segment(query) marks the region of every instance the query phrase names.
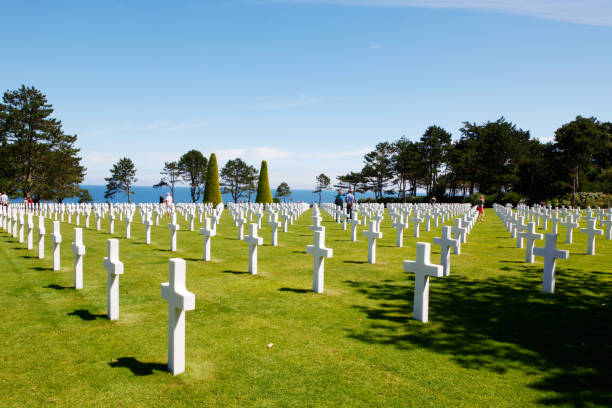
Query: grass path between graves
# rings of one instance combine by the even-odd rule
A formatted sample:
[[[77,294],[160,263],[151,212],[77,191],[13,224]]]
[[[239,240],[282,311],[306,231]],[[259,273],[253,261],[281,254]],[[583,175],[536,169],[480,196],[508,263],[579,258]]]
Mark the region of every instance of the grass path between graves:
[[[350,243],[350,234],[325,215],[327,246],[334,249],[334,258],[326,260],[325,294],[312,294],[312,257],[304,252],[312,240],[310,210],[279,236],[279,247],[270,247],[270,228],[265,224],[261,231],[265,245],[259,248],[259,276],[248,275],[248,244],[237,240],[237,232],[226,210],[212,243],[213,262],[201,261],[202,237],[181,218],[177,253],[169,252],[168,218],[152,231],[152,245],[144,245],[144,227],[136,215],[130,240],[124,239],[124,224],[118,221],[115,228],[126,273],[120,277],[120,319],[113,322],[106,320],[106,273],[102,264],[107,249],[108,221],[103,223],[101,232],[85,228],[84,290],[73,290],[71,241],[74,224],[62,223],[62,271],[52,272],[50,235],[46,235],[46,259],[38,260],[36,249],[28,250],[5,232],[0,232],[0,295],[2,303],[0,326],[0,406],[131,407],[234,406],[450,407],[611,406],[612,398],[612,242],[597,237],[597,255],[587,256],[585,234],[575,233],[573,245],[560,244],[560,248],[570,250],[570,260],[557,262],[557,291],[553,296],[541,292],[542,258],[532,265],[523,263],[524,256],[492,210],[487,210],[486,222],[476,224],[459,256],[453,254],[450,278],[431,278],[429,324],[411,320],[414,277],[402,271],[402,260],[414,258],[416,241],[432,242],[440,227],[413,239],[411,227],[405,231],[404,248],[395,248],[395,234],[387,215],[382,225],[375,266],[367,263],[367,240]],[[187,259],[187,289],[196,294],[196,310],[186,313],[186,372],[176,378],[166,372],[168,304],[160,297],[160,283],[168,281],[168,258],[179,257]],[[432,261],[439,262],[439,247],[432,245]],[[566,231],[561,227],[560,242]]]

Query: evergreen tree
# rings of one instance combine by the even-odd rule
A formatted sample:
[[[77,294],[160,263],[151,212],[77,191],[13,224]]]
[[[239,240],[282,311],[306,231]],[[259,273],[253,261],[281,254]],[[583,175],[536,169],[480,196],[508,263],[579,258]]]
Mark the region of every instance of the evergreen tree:
[[[122,191],[126,193],[129,204],[131,201],[131,194],[134,194],[132,187],[137,180],[135,176],[136,172],[135,166],[131,159],[127,158],[122,158],[115,164],[111,170],[111,177],[104,179],[107,181],[106,190],[104,195],[104,199],[113,198],[117,192]]]
[[[266,203],[271,203],[273,202],[270,188],[268,175],[267,162],[264,160],[261,165],[261,169],[259,173],[258,189],[257,191],[256,202],[265,204]]]
[[[221,192],[231,194],[233,200],[236,202],[246,194],[250,195],[255,188],[255,181],[258,176],[257,169],[238,158],[228,161],[221,171],[221,177],[223,190]]]
[[[207,160],[199,150],[190,150],[179,159],[178,165],[183,181],[189,184],[190,188],[191,198],[194,203],[198,201],[202,195],[205,181],[206,181]]]
[[[206,173],[206,179],[203,203],[212,203],[213,206],[216,206],[223,201],[222,200],[219,182],[219,175],[217,162],[216,157],[214,153],[212,153],[208,162],[208,165]]]
[[[290,186],[285,182],[283,182],[277,187],[276,192],[276,197],[279,198],[284,198],[285,203],[287,201],[287,197],[291,197],[291,193]]]
[[[51,117],[53,109],[43,94],[35,88],[22,85],[18,90],[6,91],[3,96],[3,103],[0,103],[0,155],[3,159],[0,168],[0,186],[10,194],[17,194],[35,199],[61,199],[77,195],[78,185],[83,179],[86,170],[80,165],[79,149],[75,148],[76,136],[63,134],[61,121]]]
[[[316,177],[316,182],[315,189],[312,193],[318,193],[319,195],[319,205],[321,204],[321,200],[322,192],[330,189],[330,185],[331,181],[329,177],[323,173],[322,173]]]

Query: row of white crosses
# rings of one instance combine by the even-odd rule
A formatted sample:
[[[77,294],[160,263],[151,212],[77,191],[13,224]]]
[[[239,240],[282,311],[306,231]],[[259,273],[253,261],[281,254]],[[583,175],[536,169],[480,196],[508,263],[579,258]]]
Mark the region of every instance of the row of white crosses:
[[[530,209],[525,206],[519,206],[516,213],[512,212],[512,208],[509,204],[505,207],[495,204],[494,208],[496,212],[509,229],[516,231],[517,247],[521,248],[523,239],[526,241],[525,247],[526,251],[525,261],[528,263],[534,263],[534,255],[544,257],[543,280],[543,292],[550,293],[554,293],[555,287],[555,279],[556,259],[569,259],[569,251],[565,250],[559,250],[557,247],[557,234],[553,224],[553,232],[545,234],[545,247],[534,247],[535,240],[541,240],[543,235],[536,232],[536,221],[529,222],[526,227],[523,222],[523,217],[518,214],[532,214],[536,215],[542,213],[537,209]],[[596,219],[589,211],[589,215],[586,219],[588,227],[580,229],[581,233],[587,234],[587,255],[595,255],[595,237],[599,235],[603,235],[603,231],[596,228]],[[566,225],[566,243],[572,243],[572,231],[580,226],[574,218],[581,215],[575,212],[563,211],[565,221],[562,225]]]

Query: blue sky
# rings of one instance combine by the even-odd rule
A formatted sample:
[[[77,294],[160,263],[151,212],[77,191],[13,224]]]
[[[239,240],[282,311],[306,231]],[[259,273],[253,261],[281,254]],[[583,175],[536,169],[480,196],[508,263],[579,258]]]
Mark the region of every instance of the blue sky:
[[[239,156],[257,167],[267,158],[272,187],[286,180],[292,188],[313,188],[315,176],[323,172],[333,177],[362,167],[362,156],[379,142],[395,140],[403,135],[417,140],[429,125],[438,124],[457,137],[463,121],[482,122],[503,116],[542,140],[551,140],[556,128],[580,115],[612,121],[612,0],[455,0],[213,0],[208,1],[2,2],[0,90],[14,89],[23,84],[35,86],[46,94],[66,132],[77,135],[87,173],[85,184],[102,184],[114,162],[124,155],[135,160],[140,186],[156,183],[164,161],[174,160],[193,147],[208,155],[215,151],[221,163]]]

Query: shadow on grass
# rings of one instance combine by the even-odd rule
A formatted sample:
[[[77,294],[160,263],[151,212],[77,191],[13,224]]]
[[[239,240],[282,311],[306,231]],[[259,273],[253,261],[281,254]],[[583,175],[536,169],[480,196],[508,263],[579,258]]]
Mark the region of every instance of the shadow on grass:
[[[56,290],[60,290],[71,289],[74,287],[70,286],[63,286],[55,284],[50,284],[46,286],[43,286],[43,288],[53,289]]]
[[[344,263],[361,264],[365,264],[368,262],[366,261],[356,261],[350,260],[346,260],[342,262],[344,262]]]
[[[106,314],[93,314],[87,310],[81,309],[80,309],[69,313],[67,313],[67,315],[72,316],[77,316],[83,320],[88,321],[92,321],[98,318],[104,319],[108,318]]]
[[[249,272],[241,271],[223,270],[222,273],[226,273],[239,275],[242,274],[249,274]]]
[[[22,255],[22,258],[27,259],[38,259],[38,256],[26,255]]]
[[[307,289],[299,289],[283,287],[284,288],[279,288],[278,291],[284,292],[303,293],[307,293],[312,292],[311,290]]]
[[[502,373],[508,370],[517,370],[540,377],[529,386],[550,395],[536,402],[549,405],[589,406],[595,405],[612,406],[612,312],[612,280],[599,277],[605,272],[557,268],[557,294],[545,294],[541,292],[541,266],[518,265],[511,268],[521,273],[520,277],[508,276],[475,280],[455,275],[445,279],[432,279],[431,284],[429,316],[431,324],[421,324],[411,320],[414,278],[392,282],[345,282],[367,297],[377,302],[374,306],[354,305],[370,319],[370,326],[362,330],[348,330],[348,337],[368,343],[377,343],[404,349],[422,348],[449,355],[464,368],[487,370],[493,373]]]
[[[295,250],[293,251],[292,252],[292,253],[305,254],[306,254],[306,251],[303,251]]]
[[[142,362],[138,360],[133,357],[122,357],[117,359],[117,361],[108,363],[109,366],[115,368],[127,368],[131,370],[134,375],[139,376],[143,376],[152,375],[154,371],[162,371],[167,372],[168,370],[167,365],[158,363],[148,363]]]
[[[51,271],[54,269],[51,267],[42,267],[38,266],[40,267],[31,267],[28,269],[39,271]]]

